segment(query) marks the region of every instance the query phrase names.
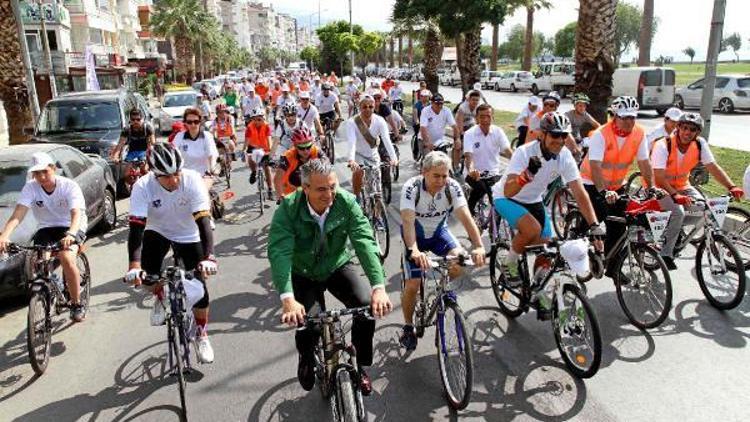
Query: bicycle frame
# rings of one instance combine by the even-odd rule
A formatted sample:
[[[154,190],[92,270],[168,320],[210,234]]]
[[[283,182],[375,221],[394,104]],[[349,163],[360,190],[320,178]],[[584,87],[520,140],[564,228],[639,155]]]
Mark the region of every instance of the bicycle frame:
[[[448,284],[450,280],[446,266],[434,269],[440,273],[439,281],[436,282],[435,293],[435,298],[428,302],[425,289],[428,283],[428,278],[425,271],[422,272],[421,281],[421,288],[425,295],[422,299],[422,308],[429,311],[426,315],[424,327],[436,325],[436,318],[438,314],[444,312],[446,299],[456,301],[457,297],[454,291],[448,288]]]

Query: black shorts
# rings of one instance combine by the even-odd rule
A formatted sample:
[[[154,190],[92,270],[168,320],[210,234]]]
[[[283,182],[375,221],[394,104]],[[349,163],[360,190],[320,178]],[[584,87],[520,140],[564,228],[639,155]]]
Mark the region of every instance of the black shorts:
[[[65,237],[69,227],[46,227],[38,230],[32,238],[33,243],[38,246],[45,245],[51,245],[57,243]],[[79,243],[83,243],[86,234],[80,231],[76,235],[76,241]]]
[[[322,123],[327,119],[333,121],[336,119],[336,112],[334,111],[329,111],[331,112],[321,113],[319,116],[321,123]]]

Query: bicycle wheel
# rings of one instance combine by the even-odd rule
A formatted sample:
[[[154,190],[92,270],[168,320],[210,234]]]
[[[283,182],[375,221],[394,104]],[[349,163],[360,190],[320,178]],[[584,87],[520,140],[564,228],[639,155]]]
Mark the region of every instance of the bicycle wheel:
[[[570,191],[567,188],[563,187],[556,190],[552,196],[550,205],[551,211],[551,218],[553,225],[554,232],[558,238],[564,238],[565,232],[565,219],[569,212],[575,205],[575,201]]]
[[[744,265],[745,270],[750,270],[750,212],[736,206],[730,205],[727,211],[723,226],[723,232],[735,247],[740,255]],[[728,263],[730,269],[734,270],[732,261]]]
[[[577,208],[571,208],[568,212],[564,219],[563,229],[561,235],[561,239],[572,239],[574,235],[582,226],[585,222],[583,215]]]
[[[89,262],[86,255],[82,252],[79,252],[76,261],[80,276],[80,304],[84,306],[85,309],[88,309],[90,300],[91,280],[91,276]]]
[[[630,244],[630,254],[624,254],[616,267],[618,276],[615,281],[617,298],[623,311],[630,322],[635,326],[642,329],[650,329],[658,326],[667,318],[671,308],[673,294],[670,275],[663,260],[652,246],[642,244]]]
[[[187,421],[186,390],[186,381],[184,375],[184,364],[182,351],[183,345],[181,341],[183,337],[180,332],[180,328],[173,323],[171,317],[168,320],[168,329],[170,333],[168,340],[170,351],[173,355],[174,359],[173,375],[177,376],[181,407],[181,415],[183,421]]]
[[[45,288],[32,294],[29,302],[29,306],[27,318],[27,347],[30,363],[34,371],[38,375],[42,375],[45,371],[49,362],[51,343],[51,334],[52,329],[51,324],[50,299],[48,290]]]
[[[335,163],[335,148],[334,137],[332,133],[330,133],[326,135],[327,150],[327,155],[331,163]]]
[[[358,420],[357,409],[354,384],[352,380],[351,375],[346,369],[339,369],[336,375],[336,398],[338,415],[334,415],[334,420],[344,422],[357,422]]]
[[[381,167],[381,180],[383,199],[386,204],[390,205],[392,198],[392,187],[391,166]]]
[[[390,246],[390,239],[388,222],[386,208],[382,200],[378,199],[374,199],[373,202],[371,220],[376,242],[380,251],[381,263],[385,260],[388,255]]]
[[[493,293],[496,301],[502,313],[508,317],[515,318],[521,315],[524,311],[524,307],[520,290],[511,288],[507,286],[504,264],[503,263],[509,251],[509,244],[504,242],[498,242],[492,249],[490,253],[490,276]]]
[[[391,179],[393,182],[398,181],[400,173],[399,170],[400,160],[400,150],[398,146],[399,145],[394,144],[393,146],[396,153],[397,159],[399,163],[399,164],[398,164],[394,166],[390,166],[391,175]]]
[[[459,306],[452,299],[446,298],[443,311],[438,313],[436,332],[436,342],[439,368],[443,385],[449,405],[456,410],[464,409],[469,404],[473,383],[473,347],[471,337],[466,327],[465,319]]]
[[[265,178],[264,169],[259,166],[257,172],[257,177],[258,199],[259,211],[262,216],[264,212],[264,203],[265,193],[264,189],[265,185]]]
[[[600,365],[602,353],[601,337],[598,323],[592,307],[579,287],[574,284],[563,284],[562,289],[562,309],[558,300],[553,300],[552,319],[553,330],[558,348],[562,358],[571,372],[578,378],[589,378],[596,374]]]
[[[227,186],[228,190],[231,186],[230,179],[231,181],[231,158],[229,154],[230,153],[225,153],[223,163],[223,171]]]
[[[418,140],[418,136],[416,132],[415,132],[411,139],[411,146],[412,156],[414,161],[418,161],[421,157],[420,156],[420,150]]]
[[[723,310],[733,309],[741,303],[745,292],[746,273],[742,265],[742,260],[739,253],[733,244],[725,237],[718,233],[711,234],[707,233],[707,237],[697,246],[695,261],[697,279],[702,292],[711,305],[718,309]],[[730,261],[735,270],[730,269]]]

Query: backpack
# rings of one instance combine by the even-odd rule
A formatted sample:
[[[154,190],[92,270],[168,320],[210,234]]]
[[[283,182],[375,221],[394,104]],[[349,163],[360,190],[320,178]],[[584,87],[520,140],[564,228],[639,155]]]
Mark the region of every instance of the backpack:
[[[414,182],[413,186],[416,190],[415,203],[415,208],[419,207],[418,206],[421,195],[422,184],[425,178],[421,177]],[[452,195],[450,188],[450,181],[445,187],[445,194],[449,204],[449,207],[452,207],[453,204]]]

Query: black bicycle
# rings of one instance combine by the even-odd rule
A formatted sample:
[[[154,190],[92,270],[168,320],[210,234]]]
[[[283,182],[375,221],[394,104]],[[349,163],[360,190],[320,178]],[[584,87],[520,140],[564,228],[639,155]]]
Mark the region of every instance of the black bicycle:
[[[347,341],[341,319],[345,316],[358,317],[371,317],[370,308],[365,307],[331,310],[326,312],[324,301],[319,300],[305,319],[305,325],[302,329],[311,329],[321,334],[314,348],[316,380],[324,398],[329,400],[334,421],[347,422],[355,422],[364,421],[366,417],[360,386],[360,375],[357,363],[356,351],[353,345]]]
[[[380,167],[365,165],[360,165],[364,173],[362,188],[358,197],[360,205],[365,215],[371,223],[377,245],[378,245],[381,262],[388,256],[390,245],[390,237],[388,220],[386,207],[383,201],[381,192],[382,184],[380,180]]]
[[[380,177],[382,186],[383,199],[386,204],[390,205],[392,198],[392,183],[398,180],[399,172],[399,163],[395,166],[390,164],[390,157],[382,143],[379,145],[379,151],[381,162],[381,173]],[[397,144],[393,144],[394,149],[398,160],[400,161],[400,151]]]
[[[8,245],[8,254],[20,253],[23,249],[32,252],[31,265],[32,275],[29,285],[31,297],[30,296],[27,320],[27,347],[30,363],[36,375],[42,375],[48,366],[50,355],[51,341],[53,330],[53,314],[58,315],[71,308],[70,296],[57,253],[63,250],[59,242],[51,245],[27,246],[12,244]],[[79,249],[75,260],[80,274],[80,304],[88,309],[90,297],[91,281],[89,262],[84,252]]]
[[[219,165],[219,177],[224,177],[227,185],[228,190],[231,186],[231,178],[232,164],[233,158],[232,154],[229,150],[228,146],[232,139],[226,137],[218,139],[217,144],[219,147],[219,156],[217,162],[218,167]]]
[[[256,172],[257,176],[256,180],[258,192],[258,201],[259,211],[262,216],[264,213],[264,202],[271,199],[269,192],[272,192],[267,186],[265,170],[267,168],[274,168],[277,164],[269,158],[271,157],[267,154],[262,157],[257,166]]]
[[[331,163],[335,163],[335,138],[334,125],[335,119],[328,118],[324,118],[322,123],[324,130],[324,136],[321,146],[325,154],[329,159]]]

